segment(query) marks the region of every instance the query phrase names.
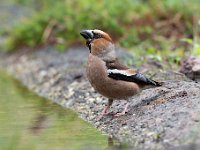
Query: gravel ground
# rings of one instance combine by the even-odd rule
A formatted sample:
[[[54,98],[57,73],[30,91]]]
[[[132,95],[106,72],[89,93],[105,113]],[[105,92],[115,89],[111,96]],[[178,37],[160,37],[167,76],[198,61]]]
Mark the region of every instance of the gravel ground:
[[[130,99],[130,111],[124,116],[116,118],[112,115],[122,110],[124,105],[126,104],[125,101],[115,101],[111,109],[111,115],[104,117],[101,121],[97,121],[97,117],[103,109],[107,101],[106,99],[101,96],[92,89],[85,76],[85,68],[88,52],[85,48],[74,48],[69,50],[65,53],[59,53],[51,48],[47,48],[42,50],[26,54],[0,55],[0,67],[6,70],[14,76],[30,89],[39,95],[51,100],[63,106],[71,109],[78,113],[79,116],[90,123],[103,132],[122,142],[127,142],[136,149],[198,149],[198,144],[200,144],[199,131],[200,133],[200,84],[188,80],[180,74],[169,72],[160,72],[156,70],[157,74],[153,78],[158,79],[167,80],[163,86],[145,90]],[[125,52],[121,50],[118,50],[119,54],[123,60],[128,61],[135,60]],[[140,70],[145,70],[144,68]]]

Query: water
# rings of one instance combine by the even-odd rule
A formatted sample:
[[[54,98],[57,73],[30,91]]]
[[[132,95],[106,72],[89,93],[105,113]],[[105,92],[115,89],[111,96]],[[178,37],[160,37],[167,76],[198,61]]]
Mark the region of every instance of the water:
[[[22,86],[16,81],[6,74],[0,71],[0,150],[65,150],[100,149],[108,149],[108,147],[116,147],[116,143],[113,144],[112,138],[108,140],[108,137],[102,134],[89,124],[79,118],[78,118],[76,114],[59,106],[41,98],[32,93]]]

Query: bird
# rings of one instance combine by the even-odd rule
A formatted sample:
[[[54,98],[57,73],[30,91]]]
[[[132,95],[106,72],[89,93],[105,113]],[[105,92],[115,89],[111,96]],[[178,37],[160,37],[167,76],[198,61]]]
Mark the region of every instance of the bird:
[[[87,77],[90,83],[95,90],[102,95],[107,98],[108,98],[108,102],[106,106],[102,112],[99,118],[100,120],[104,116],[109,114],[110,108],[114,100],[126,100],[140,92],[147,87],[155,87],[163,85],[161,82],[155,81],[146,77],[146,76],[141,73],[122,64],[121,64],[116,55],[115,46],[113,41],[109,34],[103,31],[98,29],[92,30],[84,30],[80,31],[80,35],[86,40],[86,45],[89,49],[89,53],[87,65],[86,70]],[[117,117],[125,115],[128,110],[128,102],[124,107],[123,111],[114,115]]]

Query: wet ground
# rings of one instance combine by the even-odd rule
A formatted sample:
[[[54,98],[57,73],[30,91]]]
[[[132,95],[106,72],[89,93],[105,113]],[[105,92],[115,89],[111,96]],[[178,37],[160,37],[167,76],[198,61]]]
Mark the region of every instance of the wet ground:
[[[0,71],[0,145],[0,149],[5,150],[42,150],[46,149],[50,150],[61,149],[71,150],[96,149],[107,149],[110,145],[111,149],[114,145],[114,144],[109,145],[108,138],[106,135],[103,135],[93,127],[93,126],[79,118],[75,113],[67,109],[64,109],[59,106],[48,101],[42,98],[37,96],[25,88],[18,82],[6,74]]]

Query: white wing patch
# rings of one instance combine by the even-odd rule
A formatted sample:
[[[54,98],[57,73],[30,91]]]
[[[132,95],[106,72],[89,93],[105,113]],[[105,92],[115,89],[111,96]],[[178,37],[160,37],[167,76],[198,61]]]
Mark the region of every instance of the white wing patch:
[[[107,72],[109,74],[113,73],[114,74],[121,74],[127,76],[132,76],[132,74],[130,74],[125,70],[112,69],[108,69]]]

